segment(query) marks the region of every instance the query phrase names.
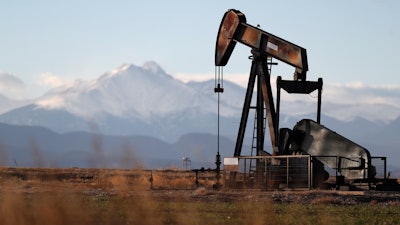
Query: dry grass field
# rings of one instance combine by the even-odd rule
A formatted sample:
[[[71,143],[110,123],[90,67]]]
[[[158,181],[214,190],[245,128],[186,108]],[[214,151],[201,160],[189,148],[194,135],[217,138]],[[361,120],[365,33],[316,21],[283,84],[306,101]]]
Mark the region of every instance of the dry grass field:
[[[14,168],[0,168],[0,224],[10,225],[15,224],[21,225],[50,224],[54,225],[63,224],[136,224],[144,225],[175,224],[302,224],[398,224],[400,220],[400,193],[366,192],[310,191],[279,191],[267,192],[261,191],[227,190],[223,188],[219,190],[213,190],[212,186],[215,182],[215,174],[211,172],[199,172],[199,185],[196,186],[195,173],[190,171],[168,170],[135,170],[89,169],[72,168],[68,169]]]

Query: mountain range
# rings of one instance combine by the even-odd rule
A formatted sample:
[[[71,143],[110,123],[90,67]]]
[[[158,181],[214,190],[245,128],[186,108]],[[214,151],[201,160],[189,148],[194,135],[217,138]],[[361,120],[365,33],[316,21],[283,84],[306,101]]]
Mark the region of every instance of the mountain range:
[[[165,73],[155,62],[150,62],[140,67],[129,65],[124,65],[103,75],[96,80],[83,82],[78,81],[72,85],[56,88],[50,91],[43,96],[30,103],[4,113],[0,117],[0,122],[18,125],[43,126],[58,132],[67,132],[79,130],[114,135],[149,135],[165,140],[176,140],[183,134],[194,131],[199,132],[208,132],[215,127],[217,105],[215,96],[199,91],[211,82],[186,84]],[[220,107],[224,117],[235,117],[235,113],[239,108],[236,100]],[[210,86],[210,90],[214,89]]]
[[[155,62],[148,62],[141,66],[130,64],[124,64],[94,80],[82,81],[52,89],[38,99],[21,101],[14,101],[0,96],[1,109],[0,122],[0,156],[2,164],[15,165],[60,166],[116,166],[120,165],[127,166],[132,162],[148,167],[179,166],[181,158],[189,156],[193,162],[193,166],[213,166],[217,145],[217,109],[218,105],[217,96],[214,91],[215,80],[183,82],[168,74]],[[384,123],[380,120],[370,120],[358,115],[349,121],[340,120],[340,113],[345,114],[350,107],[335,105],[329,102],[323,102],[322,124],[369,149],[372,155],[387,156],[394,169],[396,161],[400,160],[398,133],[400,126],[400,118]],[[221,152],[223,156],[232,156],[246,90],[241,86],[224,80],[224,92],[220,97],[220,118]],[[302,118],[315,118],[316,105],[308,100],[286,101],[282,99],[281,127],[292,127]],[[254,114],[249,120],[244,147],[250,149]]]

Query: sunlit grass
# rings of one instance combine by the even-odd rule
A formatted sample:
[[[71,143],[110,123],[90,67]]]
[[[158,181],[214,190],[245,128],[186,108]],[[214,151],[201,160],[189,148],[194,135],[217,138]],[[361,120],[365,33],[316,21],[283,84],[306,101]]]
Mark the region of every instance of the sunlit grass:
[[[221,224],[240,225],[255,224],[310,224],[314,225],[325,224],[396,224],[400,219],[400,203],[396,200],[381,202],[374,200],[364,203],[345,204],[332,196],[318,196],[307,202],[294,201],[290,203],[284,202],[275,203],[273,197],[264,197],[263,192],[251,192],[224,190],[214,191],[211,187],[213,174],[202,174],[200,182],[201,188],[196,188],[193,173],[178,171],[152,171],[128,170],[81,170],[77,169],[57,170],[49,170],[46,176],[42,176],[39,170],[27,169],[25,176],[20,177],[7,175],[3,170],[0,176],[0,224],[8,225],[15,224],[21,225],[52,224],[138,224],[142,225],[175,224],[208,225]],[[287,197],[290,193],[281,192],[277,195]],[[150,174],[153,178],[153,190],[150,184]]]

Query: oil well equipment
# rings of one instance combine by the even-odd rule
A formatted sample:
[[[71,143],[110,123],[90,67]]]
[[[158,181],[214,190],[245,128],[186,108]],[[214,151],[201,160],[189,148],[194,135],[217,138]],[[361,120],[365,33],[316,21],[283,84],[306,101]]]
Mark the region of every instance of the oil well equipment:
[[[258,27],[247,24],[245,15],[238,10],[230,9],[223,16],[217,35],[215,54],[216,78],[216,86],[214,90],[218,94],[224,91],[220,84],[222,77],[222,67],[226,66],[237,42],[251,48],[251,67],[233,156],[223,158],[225,186],[233,188],[293,189],[332,188],[348,189],[381,190],[397,189],[398,185],[395,179],[388,178],[386,170],[386,157],[373,157],[367,149],[326,127],[321,124],[321,106],[323,82],[322,77],[315,81],[307,80],[308,63],[306,49],[265,31]],[[308,94],[318,91],[316,120],[306,118],[299,121],[291,128],[281,128],[279,124],[281,89],[290,94]],[[273,59],[280,61],[294,67],[295,71],[292,80],[285,80],[278,76],[276,82],[276,100],[273,96],[271,84],[271,66],[276,64]],[[254,110],[255,114],[254,118],[253,137],[249,154],[243,154],[243,143],[250,110]],[[271,152],[264,149],[265,136],[266,132],[270,134]],[[216,163],[219,172],[219,146]],[[253,95],[257,98],[252,102]]]

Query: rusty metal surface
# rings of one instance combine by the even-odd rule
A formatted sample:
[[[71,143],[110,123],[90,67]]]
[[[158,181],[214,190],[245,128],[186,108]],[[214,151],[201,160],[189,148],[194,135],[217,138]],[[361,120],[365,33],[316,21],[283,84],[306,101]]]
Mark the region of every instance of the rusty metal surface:
[[[255,27],[247,26],[243,26],[242,28],[244,31],[240,39],[237,40],[251,47],[255,47],[260,46],[261,42],[261,34],[260,30],[253,28]]]
[[[227,63],[236,43],[233,39],[233,37],[237,29],[238,25],[242,22],[246,22],[246,18],[243,14],[236,10],[228,10],[224,15],[220,25],[219,30],[217,37],[215,56],[215,66],[225,66]]]
[[[217,38],[215,57],[215,66],[224,66],[226,65],[233,50],[236,44],[236,41],[244,44],[259,52],[273,57],[295,67],[296,67],[296,74],[299,79],[305,80],[308,67],[306,49],[285,40],[246,23],[246,19],[244,14],[237,10],[231,9],[225,13],[221,22]]]
[[[262,53],[265,53],[273,57],[298,68],[304,71],[308,71],[308,67],[306,57],[306,50],[303,48],[287,41],[274,35],[264,31],[260,29],[247,24],[242,23],[236,28],[243,31],[238,32],[239,34],[242,33],[242,37],[236,37],[237,41],[256,49]]]
[[[307,70],[306,65],[304,65],[302,58],[303,57],[301,52],[306,50],[300,47],[290,43],[284,40],[272,35],[265,32],[264,33],[268,38],[268,39],[265,51],[269,54],[283,61],[293,65],[303,70]]]
[[[269,74],[263,74],[258,76],[261,81],[261,84],[263,96],[264,99],[267,118],[268,123],[269,127],[269,131],[270,135],[272,148],[273,150],[272,155],[276,155],[278,151],[277,142],[277,133],[276,114],[273,100],[272,91],[272,90],[269,79],[268,81],[266,80],[271,78]]]

